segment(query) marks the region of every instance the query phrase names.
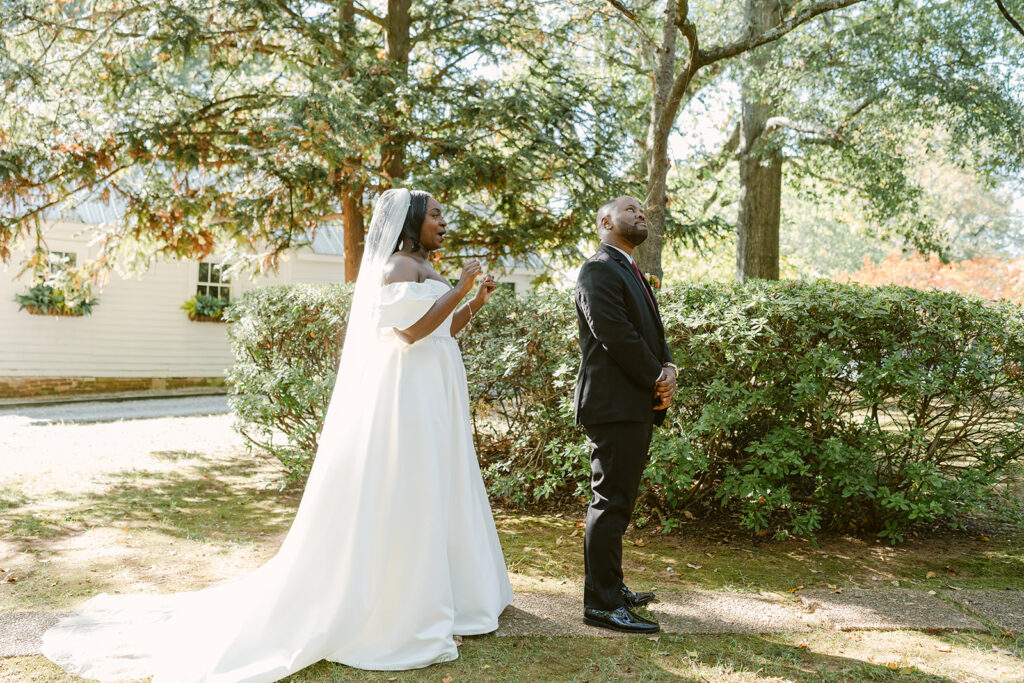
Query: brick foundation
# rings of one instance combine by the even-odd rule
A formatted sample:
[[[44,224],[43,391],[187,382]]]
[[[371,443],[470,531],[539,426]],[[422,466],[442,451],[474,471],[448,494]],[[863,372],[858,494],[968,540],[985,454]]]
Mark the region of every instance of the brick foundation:
[[[0,377],[0,398],[21,398],[98,393],[109,393],[129,391],[159,390],[198,387],[218,387],[224,385],[224,379],[215,377],[171,377],[149,378],[113,377]]]

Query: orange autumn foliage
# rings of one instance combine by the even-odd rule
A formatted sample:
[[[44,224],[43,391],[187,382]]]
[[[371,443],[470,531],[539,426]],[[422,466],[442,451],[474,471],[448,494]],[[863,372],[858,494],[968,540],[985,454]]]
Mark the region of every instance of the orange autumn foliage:
[[[872,286],[892,284],[926,290],[936,289],[974,295],[989,299],[1006,299],[1024,304],[1024,258],[1007,259],[992,255],[976,256],[972,259],[944,264],[935,255],[925,258],[916,253],[906,255],[899,252],[892,252],[882,261],[876,265],[867,256],[861,269],[853,273],[847,273],[835,278],[841,282],[855,282]]]

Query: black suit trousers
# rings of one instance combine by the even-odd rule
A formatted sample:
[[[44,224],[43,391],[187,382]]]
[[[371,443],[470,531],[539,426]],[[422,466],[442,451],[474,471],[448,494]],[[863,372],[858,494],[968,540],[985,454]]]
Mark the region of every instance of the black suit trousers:
[[[622,539],[632,515],[642,473],[649,459],[649,447],[653,430],[653,422],[614,422],[584,426],[591,451],[591,479],[593,495],[587,514],[584,543],[585,575],[584,607],[608,610],[615,609],[625,604],[619,588],[623,585],[622,558]]]

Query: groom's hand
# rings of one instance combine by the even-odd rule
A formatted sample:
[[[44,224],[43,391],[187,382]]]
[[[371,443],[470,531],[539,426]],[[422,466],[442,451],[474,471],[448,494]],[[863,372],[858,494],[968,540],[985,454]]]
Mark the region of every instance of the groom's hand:
[[[676,373],[674,369],[670,367],[663,367],[662,372],[655,384],[654,395],[655,410],[662,410],[668,407],[676,391]]]

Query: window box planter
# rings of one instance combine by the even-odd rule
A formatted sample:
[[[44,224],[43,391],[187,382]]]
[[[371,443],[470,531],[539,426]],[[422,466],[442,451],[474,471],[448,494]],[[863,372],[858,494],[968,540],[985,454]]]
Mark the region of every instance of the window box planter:
[[[189,320],[196,322],[215,322],[222,323],[227,321],[220,316],[215,316],[192,313],[188,313]]]
[[[229,306],[229,300],[202,294],[197,294],[184,303],[181,308],[186,311],[189,319],[196,322],[227,322],[222,315]]]
[[[37,284],[31,288],[24,294],[16,295],[15,300],[19,305],[19,310],[24,310],[32,315],[41,315],[79,317],[91,314],[94,307],[98,305],[98,300],[88,292],[80,293],[77,301],[69,296],[62,290],[46,284]],[[69,306],[69,300],[74,302]]]

